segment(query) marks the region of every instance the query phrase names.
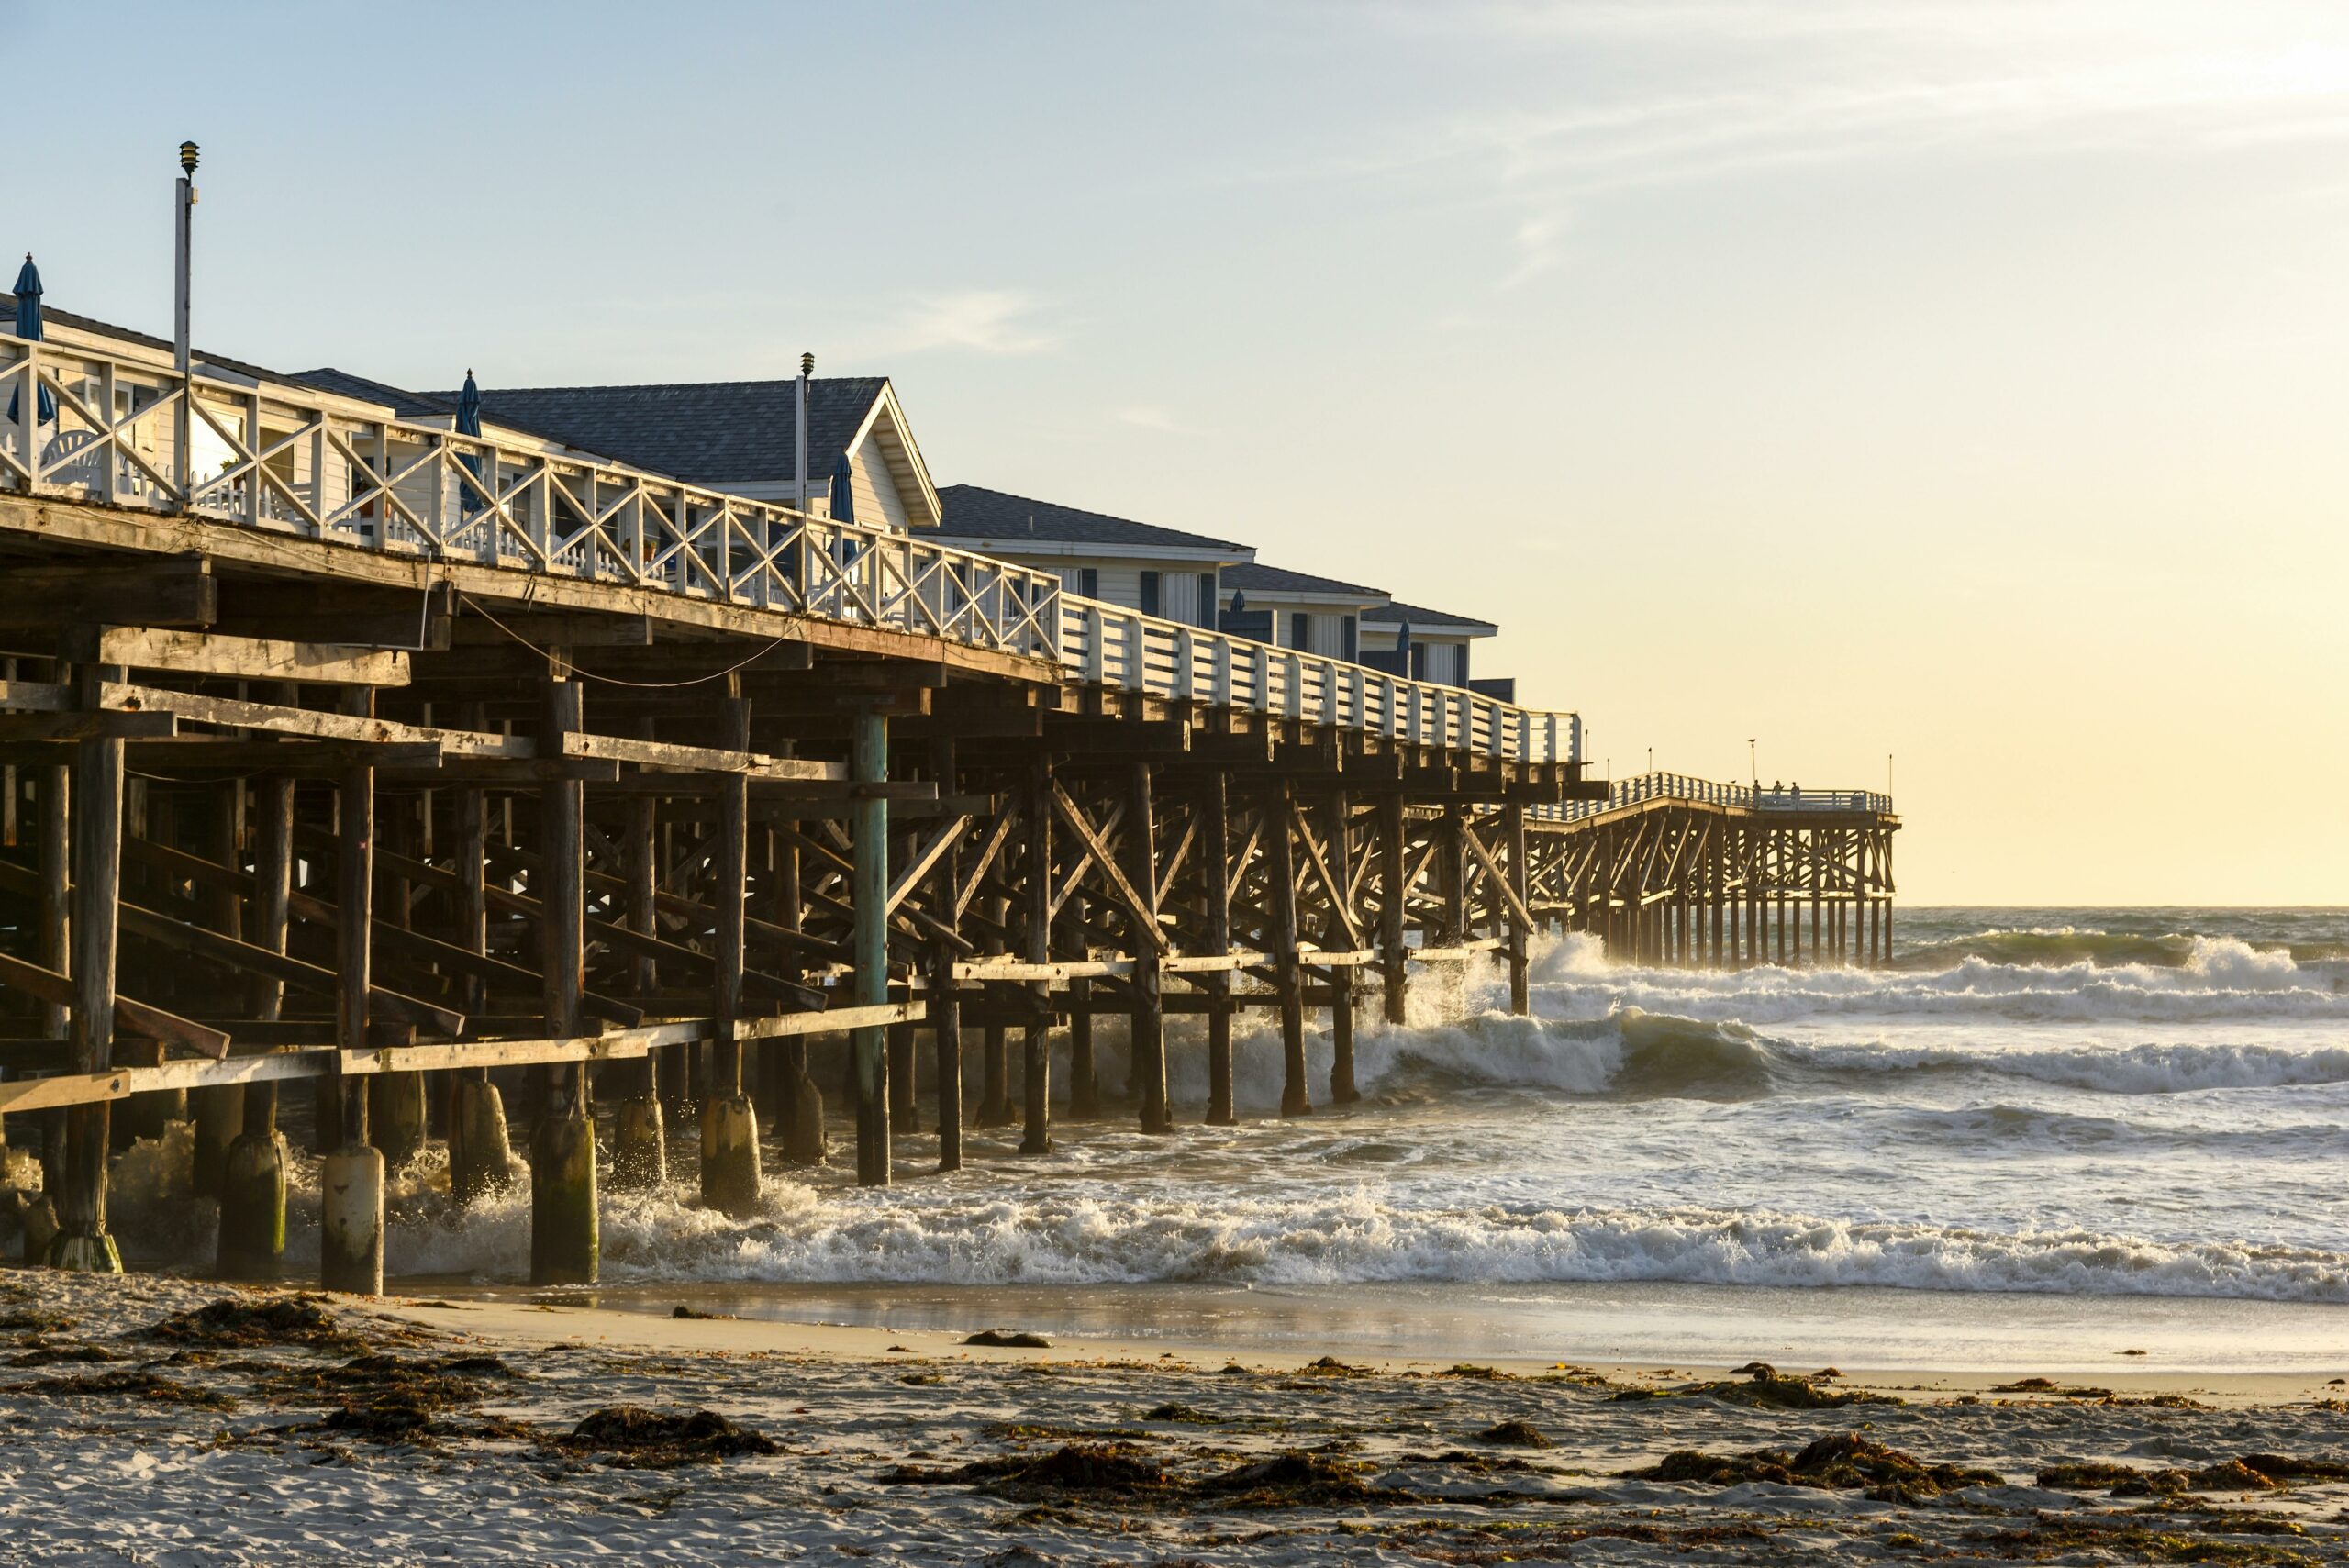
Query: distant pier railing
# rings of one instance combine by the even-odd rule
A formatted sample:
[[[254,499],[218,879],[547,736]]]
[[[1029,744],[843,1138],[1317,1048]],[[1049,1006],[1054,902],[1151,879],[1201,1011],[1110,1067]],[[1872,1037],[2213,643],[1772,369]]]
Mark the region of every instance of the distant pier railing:
[[[924,635],[1058,663],[1074,678],[1120,690],[1259,712],[1514,762],[1579,762],[1582,755],[1578,716],[1527,709],[1452,686],[1391,676],[1345,661],[1269,645],[1066,594],[1059,576],[877,528],[834,521],[617,463],[551,442],[535,445],[383,417],[377,405],[206,365],[184,379],[161,352],[61,330],[62,342],[0,338],[0,489],[186,516],[402,555],[596,581]],[[46,391],[56,417],[40,419]]]
[[[1517,762],[1570,762],[1581,760],[1581,722],[1575,713],[1529,710],[1457,687],[1394,676],[1349,662],[1175,622],[1114,605],[1063,594],[1061,604],[1061,657],[1079,677],[1096,684],[1171,698],[1202,702],[1375,734],[1390,740]]]
[[[1647,802],[1661,800],[1778,812],[1859,812],[1889,817],[1894,811],[1889,794],[1862,790],[1816,790],[1795,785],[1759,790],[1746,784],[1725,783],[1665,772],[1653,772],[1614,781],[1606,798],[1571,801],[1538,810],[1540,819],[1557,821],[1575,820]]]

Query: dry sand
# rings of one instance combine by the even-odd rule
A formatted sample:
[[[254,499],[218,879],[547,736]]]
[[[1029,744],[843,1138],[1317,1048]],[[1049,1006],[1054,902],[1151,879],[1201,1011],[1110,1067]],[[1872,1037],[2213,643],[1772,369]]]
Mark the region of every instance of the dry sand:
[[[2097,1392],[1995,1391],[2025,1373],[1796,1379],[1692,1367],[1606,1368],[1368,1361],[1342,1369],[1165,1343],[981,1351],[945,1335],[724,1319],[680,1320],[518,1302],[356,1302],[144,1277],[116,1280],[0,1271],[0,1560],[90,1563],[740,1562],[885,1557],[919,1563],[1169,1562],[1826,1562],[1865,1558],[2253,1563],[2349,1561],[2349,1390],[2302,1378],[2100,1376]],[[664,1434],[603,1409],[719,1415]],[[2123,1471],[2040,1485],[2051,1466],[2121,1465]],[[226,1299],[228,1316],[155,1326]],[[1835,1389],[1888,1396],[1821,1408]]]

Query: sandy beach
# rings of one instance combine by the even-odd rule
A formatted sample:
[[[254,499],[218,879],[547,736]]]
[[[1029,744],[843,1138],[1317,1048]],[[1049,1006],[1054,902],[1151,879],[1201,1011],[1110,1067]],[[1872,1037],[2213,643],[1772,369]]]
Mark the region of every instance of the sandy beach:
[[[17,1270],[0,1274],[0,1535],[11,1562],[165,1564],[452,1562],[707,1563],[887,1557],[912,1562],[1814,1562],[1856,1558],[2287,1563],[2349,1558],[2349,1404],[2328,1378],[2116,1373],[2088,1385],[1998,1371],[1905,1374],[1895,1369],[1629,1367],[1228,1354],[1209,1345],[1074,1340],[1038,1347],[969,1347],[962,1334],[610,1312],[544,1300],[353,1299],[138,1276],[115,1281]]]

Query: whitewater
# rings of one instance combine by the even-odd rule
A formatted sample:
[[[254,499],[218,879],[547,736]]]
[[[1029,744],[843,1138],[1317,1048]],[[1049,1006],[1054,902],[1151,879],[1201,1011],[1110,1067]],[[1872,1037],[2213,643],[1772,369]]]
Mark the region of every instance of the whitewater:
[[[1891,968],[1690,972],[1609,964],[1591,938],[1550,940],[1535,951],[1531,1018],[1510,1018],[1497,969],[1415,984],[1408,1025],[1361,1024],[1357,1106],[1327,1106],[1328,1034],[1310,1036],[1317,1114],[1279,1120],[1279,1038],[1257,1014],[1236,1029],[1239,1128],[1201,1126],[1207,1074],[1197,1034],[1170,1028],[1171,1087],[1184,1124],[1169,1138],[1143,1137],[1128,1118],[1059,1124],[1054,1154],[1020,1157],[1016,1129],[969,1132],[963,1173],[930,1175],[935,1132],[899,1140],[897,1186],[862,1191],[843,1170],[770,1175],[765,1213],[739,1222],[699,1208],[685,1157],[667,1194],[605,1198],[602,1260],[607,1301],[720,1299],[738,1310],[912,1323],[1000,1309],[1071,1332],[1245,1331],[1521,1349],[1530,1344],[1689,1354],[1720,1323],[1834,1315],[1941,1327],[1900,1353],[1919,1365],[1999,1323],[2035,1339],[2123,1330],[2211,1365],[2273,1340],[2349,1358],[2349,1207],[2339,1176],[2349,1140],[2349,911],[1907,911]],[[393,1200],[392,1268],[419,1287],[513,1289],[529,1258],[527,1194],[452,1216],[429,1165],[408,1174]],[[129,1240],[168,1250],[201,1218],[140,1207],[137,1168],[118,1176]],[[1105,1083],[1118,1083],[1123,1045],[1104,1020]],[[312,1216],[296,1210],[294,1257],[314,1245]]]

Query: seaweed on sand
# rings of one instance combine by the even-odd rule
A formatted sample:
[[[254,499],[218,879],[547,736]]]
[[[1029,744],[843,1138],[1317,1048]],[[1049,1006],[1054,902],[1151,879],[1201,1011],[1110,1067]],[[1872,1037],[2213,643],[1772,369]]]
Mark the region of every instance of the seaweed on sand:
[[[1520,1419],[1503,1420],[1477,1434],[1477,1440],[1493,1445],[1541,1448],[1552,1447],[1551,1440],[1531,1423]]]
[[[250,1348],[287,1345],[360,1351],[367,1348],[361,1337],[343,1327],[317,1295],[295,1294],[259,1297],[228,1297],[167,1317],[143,1331],[141,1337],[175,1343]]]
[[[2277,1545],[2232,1541],[2172,1529],[2157,1529],[2136,1523],[2070,1515],[2041,1514],[2028,1528],[1968,1536],[1965,1543],[2004,1557],[2043,1561],[2089,1551],[2109,1554],[2106,1559],[2136,1562],[2243,1565],[2313,1565],[2315,1557]]]
[[[1362,1478],[1361,1468],[1299,1451],[1293,1451],[1267,1459],[1251,1462],[1195,1484],[1190,1489],[1195,1496],[1216,1498],[1230,1507],[1270,1508],[1409,1500],[1413,1495],[1404,1490],[1374,1486]]]
[[[512,1436],[518,1431],[503,1422],[468,1428],[453,1424],[448,1418],[473,1409],[485,1392],[481,1380],[490,1377],[511,1378],[518,1375],[497,1356],[478,1354],[411,1359],[371,1352],[331,1367],[302,1366],[263,1369],[262,1387],[279,1396],[321,1396],[336,1400],[336,1407],[319,1421],[297,1426],[294,1430],[330,1432],[384,1442],[422,1442],[430,1438],[454,1435]]]
[[[235,1409],[237,1401],[218,1392],[175,1381],[147,1371],[119,1371],[31,1380],[16,1387],[17,1392],[50,1398],[128,1396],[150,1402],[220,1410]]]
[[[2191,1492],[2265,1491],[2279,1489],[2295,1481],[2333,1481],[2349,1479],[2349,1463],[2255,1452],[2196,1469],[2176,1468],[2147,1469],[2110,1462],[2090,1462],[2051,1465],[2038,1471],[2037,1485],[2053,1489],[2080,1491],[2109,1490],[2118,1496],[2163,1496]]]
[[[1833,1490],[1863,1489],[1878,1500],[1915,1502],[1966,1486],[2003,1485],[2003,1477],[1991,1471],[1931,1463],[1854,1433],[1834,1433],[1817,1440],[1792,1455],[1781,1449],[1763,1449],[1727,1456],[1698,1451],[1675,1451],[1656,1465],[1623,1473],[1629,1478],[1729,1486],[1756,1481]]]
[[[37,1343],[30,1349],[7,1358],[6,1365],[17,1368],[33,1368],[65,1363],[104,1363],[119,1362],[129,1358],[96,1344],[72,1342],[64,1344]]]
[[[1839,1408],[1861,1403],[1901,1403],[1898,1398],[1868,1392],[1820,1387],[1814,1381],[1798,1375],[1782,1375],[1762,1363],[1750,1363],[1757,1368],[1746,1381],[1720,1380],[1685,1385],[1668,1389],[1630,1388],[1609,1395],[1609,1402],[1632,1402],[1661,1398],[1706,1397],[1745,1407],[1813,1410]]]
[[[879,1479],[885,1485],[980,1485],[992,1490],[1016,1496],[1030,1492],[1083,1492],[1154,1490],[1169,1485],[1164,1470],[1127,1443],[1093,1444],[1068,1443],[1041,1454],[1025,1454],[982,1460],[953,1467],[899,1466],[884,1473]]]
[[[713,1411],[667,1412],[625,1404],[598,1409],[582,1419],[559,1446],[602,1456],[607,1463],[628,1468],[669,1468],[690,1462],[714,1462],[728,1457],[773,1454],[782,1451],[772,1439]]]

